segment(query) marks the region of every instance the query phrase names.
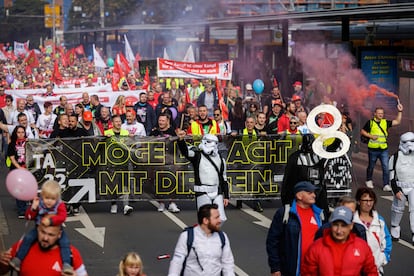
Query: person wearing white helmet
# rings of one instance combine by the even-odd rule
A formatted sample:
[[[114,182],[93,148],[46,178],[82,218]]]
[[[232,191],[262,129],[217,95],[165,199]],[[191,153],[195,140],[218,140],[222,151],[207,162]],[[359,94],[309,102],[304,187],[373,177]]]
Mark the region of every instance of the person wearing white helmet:
[[[217,204],[222,222],[228,220],[223,209],[229,204],[229,189],[227,180],[225,159],[220,156],[218,148],[218,137],[212,134],[206,134],[204,135],[198,148],[193,146],[188,147],[184,139],[186,132],[178,129],[177,134],[179,136],[178,145],[182,154],[193,164],[194,170],[195,185],[193,190],[196,196],[197,210],[202,206],[208,204]]]
[[[414,132],[407,132],[402,134],[400,138],[399,150],[395,154],[391,156],[389,162],[391,185],[394,196],[393,202],[391,208],[391,235],[393,240],[398,241],[400,237],[400,224],[404,211],[406,202],[408,201],[410,222],[410,227],[412,234],[412,243],[414,246],[414,172],[412,169],[414,165]]]

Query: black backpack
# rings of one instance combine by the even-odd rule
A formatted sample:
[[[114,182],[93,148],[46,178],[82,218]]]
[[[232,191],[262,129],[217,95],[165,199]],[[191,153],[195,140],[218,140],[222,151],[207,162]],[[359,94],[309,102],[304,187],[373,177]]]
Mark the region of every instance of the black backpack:
[[[180,275],[181,276],[183,276],[186,264],[186,261],[190,253],[194,239],[194,227],[195,226],[185,227],[184,231],[187,231],[187,255],[184,260],[183,262],[182,269]],[[223,232],[222,231],[218,231],[219,236],[221,241],[221,247],[222,251],[225,245],[225,237]],[[198,262],[198,258],[197,256],[197,260]]]

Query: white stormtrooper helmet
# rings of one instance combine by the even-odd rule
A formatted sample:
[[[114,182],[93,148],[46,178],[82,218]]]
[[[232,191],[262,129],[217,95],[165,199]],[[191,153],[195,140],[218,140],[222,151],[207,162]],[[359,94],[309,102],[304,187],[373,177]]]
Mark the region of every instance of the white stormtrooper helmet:
[[[403,134],[402,134],[400,138],[400,142],[399,147],[400,151],[405,155],[408,155],[414,153],[414,133],[412,132],[407,132]]]
[[[203,151],[205,154],[215,156],[218,154],[218,137],[212,134],[205,134],[203,137],[199,146],[199,149]]]

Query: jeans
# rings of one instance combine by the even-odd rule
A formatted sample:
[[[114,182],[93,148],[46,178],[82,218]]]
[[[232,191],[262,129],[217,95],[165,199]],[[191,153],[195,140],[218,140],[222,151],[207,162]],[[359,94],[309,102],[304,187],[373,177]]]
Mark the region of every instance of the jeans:
[[[366,181],[372,180],[373,172],[377,159],[380,159],[381,164],[382,168],[382,172],[383,184],[384,186],[389,184],[389,168],[388,170],[389,163],[388,165],[389,161],[388,149],[382,150],[373,150],[368,148],[368,153],[369,163],[367,169]]]
[[[16,204],[18,212],[19,217],[20,216],[23,215],[24,217],[27,207],[27,202],[25,201],[20,200],[16,199]]]
[[[33,243],[35,243],[38,237],[37,226],[34,228],[25,235],[21,244],[16,254],[16,257],[22,261],[25,257],[27,254]],[[62,228],[61,236],[59,240],[58,239],[58,243],[60,247],[61,257],[64,264],[66,263],[70,265],[71,265],[72,261],[71,253],[70,248],[70,243],[65,231],[64,232]]]

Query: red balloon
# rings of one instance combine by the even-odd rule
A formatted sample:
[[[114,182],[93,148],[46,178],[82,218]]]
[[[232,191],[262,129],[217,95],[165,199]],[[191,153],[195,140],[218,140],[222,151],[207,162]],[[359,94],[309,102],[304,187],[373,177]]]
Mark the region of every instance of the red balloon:
[[[37,195],[38,189],[38,184],[35,177],[29,170],[25,169],[15,169],[10,171],[6,178],[6,186],[9,193],[18,200],[27,201],[34,199]]]

